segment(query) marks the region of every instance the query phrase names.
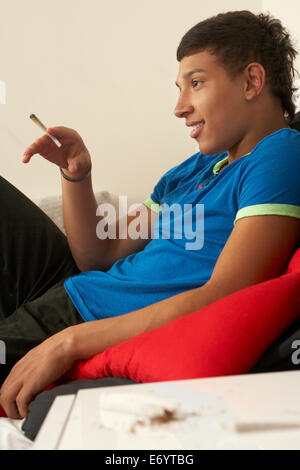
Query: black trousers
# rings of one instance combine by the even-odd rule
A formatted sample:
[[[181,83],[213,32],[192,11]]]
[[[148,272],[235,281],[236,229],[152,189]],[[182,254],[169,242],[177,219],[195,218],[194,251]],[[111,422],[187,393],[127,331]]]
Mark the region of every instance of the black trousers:
[[[2,383],[15,363],[29,351],[50,336],[69,326],[77,324],[83,321],[64,288],[63,283],[65,279],[79,272],[71,253],[65,236],[48,216],[29,199],[5,179],[0,176],[0,313],[0,335],[1,345],[0,368],[0,384]]]

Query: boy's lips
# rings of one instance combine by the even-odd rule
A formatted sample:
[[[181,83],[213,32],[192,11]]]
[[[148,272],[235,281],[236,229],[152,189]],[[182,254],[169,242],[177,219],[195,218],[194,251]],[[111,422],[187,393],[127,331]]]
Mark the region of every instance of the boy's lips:
[[[190,132],[190,137],[193,138],[197,138],[200,134],[203,128],[205,122],[204,121],[200,121],[202,122],[195,124],[190,124],[190,126],[192,125],[193,127],[193,129],[191,133]]]

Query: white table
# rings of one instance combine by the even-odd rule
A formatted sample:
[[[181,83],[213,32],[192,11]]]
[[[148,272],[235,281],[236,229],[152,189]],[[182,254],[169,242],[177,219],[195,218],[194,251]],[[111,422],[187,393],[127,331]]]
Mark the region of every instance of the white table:
[[[98,389],[82,389],[75,395],[67,395],[56,398],[41,428],[34,445],[34,449],[144,449],[246,449],[300,449],[300,370],[273,373],[255,374],[156,383],[131,385]],[[206,396],[208,400],[220,400],[226,405],[226,411],[222,418],[227,417],[229,424],[226,428],[215,420],[211,427],[209,420],[196,431],[190,430],[193,440],[189,441],[189,436],[178,433],[177,439],[163,440],[155,439],[155,435],[139,440],[137,436],[101,428],[98,422],[99,395],[102,390],[121,393],[130,390],[140,392],[148,388],[165,397],[180,398],[182,403],[195,400],[201,402]],[[233,416],[234,428],[230,420]],[[189,448],[189,442],[193,442],[193,446]]]

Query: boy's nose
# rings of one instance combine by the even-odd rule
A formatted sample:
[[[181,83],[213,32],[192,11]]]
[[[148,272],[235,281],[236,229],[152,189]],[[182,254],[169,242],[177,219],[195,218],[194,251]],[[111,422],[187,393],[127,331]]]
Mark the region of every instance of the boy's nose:
[[[192,112],[193,112],[193,106],[181,100],[178,100],[174,110],[174,115],[179,118],[181,118],[185,117]]]

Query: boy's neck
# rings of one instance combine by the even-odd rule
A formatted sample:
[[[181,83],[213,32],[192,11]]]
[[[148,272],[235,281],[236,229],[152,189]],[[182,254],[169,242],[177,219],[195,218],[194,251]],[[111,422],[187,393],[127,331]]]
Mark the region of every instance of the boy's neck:
[[[245,135],[243,140],[233,148],[228,151],[228,164],[229,164],[241,157],[251,152],[256,145],[262,140],[269,135],[281,129],[290,127],[287,121],[282,113],[273,115],[273,118],[265,119],[257,119],[252,129]]]

